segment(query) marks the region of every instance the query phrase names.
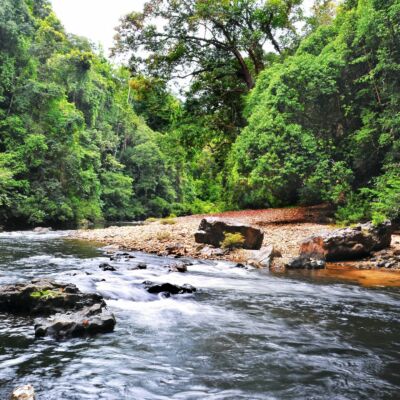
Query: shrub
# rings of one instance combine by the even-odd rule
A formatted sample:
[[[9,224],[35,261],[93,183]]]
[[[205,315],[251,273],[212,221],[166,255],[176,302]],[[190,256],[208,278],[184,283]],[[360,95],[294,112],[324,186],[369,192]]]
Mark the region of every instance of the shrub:
[[[149,217],[151,218],[147,218],[145,221],[145,223],[151,223],[156,222],[160,219],[153,217]]]
[[[244,244],[245,240],[244,236],[240,233],[224,233],[224,239],[221,244],[221,247],[227,249],[242,248]]]
[[[167,218],[165,218],[160,221],[161,224],[164,225],[173,225],[177,223],[178,222],[174,219],[169,217]]]
[[[171,234],[170,232],[166,231],[161,231],[163,232],[158,232],[156,236],[159,241],[165,241],[170,239],[172,235]]]

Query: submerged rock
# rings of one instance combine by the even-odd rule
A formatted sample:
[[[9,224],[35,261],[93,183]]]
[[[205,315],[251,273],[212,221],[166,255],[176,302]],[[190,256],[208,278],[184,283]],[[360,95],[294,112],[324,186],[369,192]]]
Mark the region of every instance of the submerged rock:
[[[35,400],[35,393],[34,389],[32,385],[25,385],[15,389],[12,394],[10,400]]]
[[[76,337],[95,334],[113,332],[116,322],[114,315],[107,310],[106,307],[101,304],[94,304],[94,305],[75,312],[59,313],[56,314],[47,318],[39,318],[35,320],[35,334],[37,337],[41,337],[49,335],[57,338],[70,337]]]
[[[169,265],[168,268],[169,272],[176,272],[183,273],[187,272],[187,264],[182,262],[180,263],[174,263]]]
[[[328,261],[339,261],[355,259],[359,259],[370,254],[371,252],[381,250],[390,246],[392,230],[390,222],[375,226],[371,223],[359,225],[354,228],[349,228],[341,229],[319,235],[313,236],[302,243],[300,250],[300,255],[304,257],[308,257],[320,259],[324,259]]]
[[[312,259],[314,258],[300,256],[290,260],[290,261],[285,265],[287,269],[324,269],[326,264],[324,260],[318,259]]]
[[[196,288],[188,284],[183,285],[181,286],[169,283],[164,283],[160,284],[151,282],[146,280],[143,284],[148,292],[152,294],[156,294],[163,293],[171,295],[183,294],[192,293],[196,292]]]
[[[195,235],[195,242],[200,243],[209,244],[219,248],[225,237],[225,233],[239,233],[243,236],[245,240],[243,244],[243,249],[252,249],[257,250],[261,248],[264,236],[264,233],[259,229],[242,223],[237,221],[230,220],[226,220],[219,218],[206,218],[201,221],[198,232]]]
[[[98,267],[104,271],[109,271],[111,272],[116,271],[116,268],[111,265],[107,263],[101,263]]]
[[[94,293],[89,294],[80,292],[76,286],[71,284],[60,284],[48,279],[36,279],[29,283],[10,285],[0,287],[0,311],[18,314],[41,316],[35,322],[35,334],[38,336],[53,335],[57,337],[74,336],[79,336],[87,334],[102,333],[112,331],[115,325],[115,318],[107,309],[102,296]]]

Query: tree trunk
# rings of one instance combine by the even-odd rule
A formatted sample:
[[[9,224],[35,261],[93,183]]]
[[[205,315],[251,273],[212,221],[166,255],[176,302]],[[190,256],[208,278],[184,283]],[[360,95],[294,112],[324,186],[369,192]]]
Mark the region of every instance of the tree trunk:
[[[255,86],[254,80],[248,67],[240,52],[236,49],[233,49],[233,53],[238,61],[240,65],[244,78],[245,82],[249,91],[250,90]]]

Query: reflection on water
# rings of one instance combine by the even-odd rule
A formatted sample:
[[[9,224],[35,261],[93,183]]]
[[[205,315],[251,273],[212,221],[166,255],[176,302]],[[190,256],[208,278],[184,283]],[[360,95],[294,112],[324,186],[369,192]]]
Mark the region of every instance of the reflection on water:
[[[171,260],[137,253],[135,260],[116,262],[117,272],[102,272],[97,265],[108,260],[92,245],[65,240],[60,233],[43,234],[0,234],[0,284],[20,281],[37,276],[47,276],[77,284],[82,290],[101,292],[118,321],[115,333],[87,339],[76,339],[58,342],[51,339],[35,340],[31,321],[6,315],[0,315],[0,399],[6,399],[14,386],[27,383],[35,385],[39,400],[149,399],[251,399],[398,399],[400,386],[400,293],[398,288],[379,288],[369,289],[350,283],[339,282],[333,272],[321,278],[318,274],[279,276],[260,271],[239,269],[225,263],[196,262],[186,274],[168,273],[165,267]],[[157,282],[188,283],[198,288],[197,294],[166,299],[148,294],[140,285],[145,279]],[[148,270],[132,270],[138,262],[148,263]]]

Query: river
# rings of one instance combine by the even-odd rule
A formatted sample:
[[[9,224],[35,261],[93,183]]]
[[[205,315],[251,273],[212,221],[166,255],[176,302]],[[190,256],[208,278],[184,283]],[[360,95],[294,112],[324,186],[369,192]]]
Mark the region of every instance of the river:
[[[231,264],[195,261],[186,273],[168,273],[164,265],[172,260],[134,252],[136,258],[117,263],[117,272],[104,272],[98,268],[99,264],[108,260],[95,245],[65,239],[65,231],[39,235],[29,232],[0,233],[0,284],[13,283],[43,276],[76,284],[83,291],[97,291],[103,295],[117,319],[115,333],[90,338],[58,341],[48,338],[35,340],[32,321],[0,313],[0,399],[7,399],[13,387],[29,383],[35,387],[38,400],[165,400],[173,399],[320,400],[400,399],[400,288],[367,288],[343,281],[322,279],[307,273],[293,276],[273,275],[266,271],[248,270],[235,267]],[[194,285],[198,290],[197,294],[165,298],[147,294],[140,284],[146,280]],[[148,263],[148,270],[130,270],[139,262]]]

